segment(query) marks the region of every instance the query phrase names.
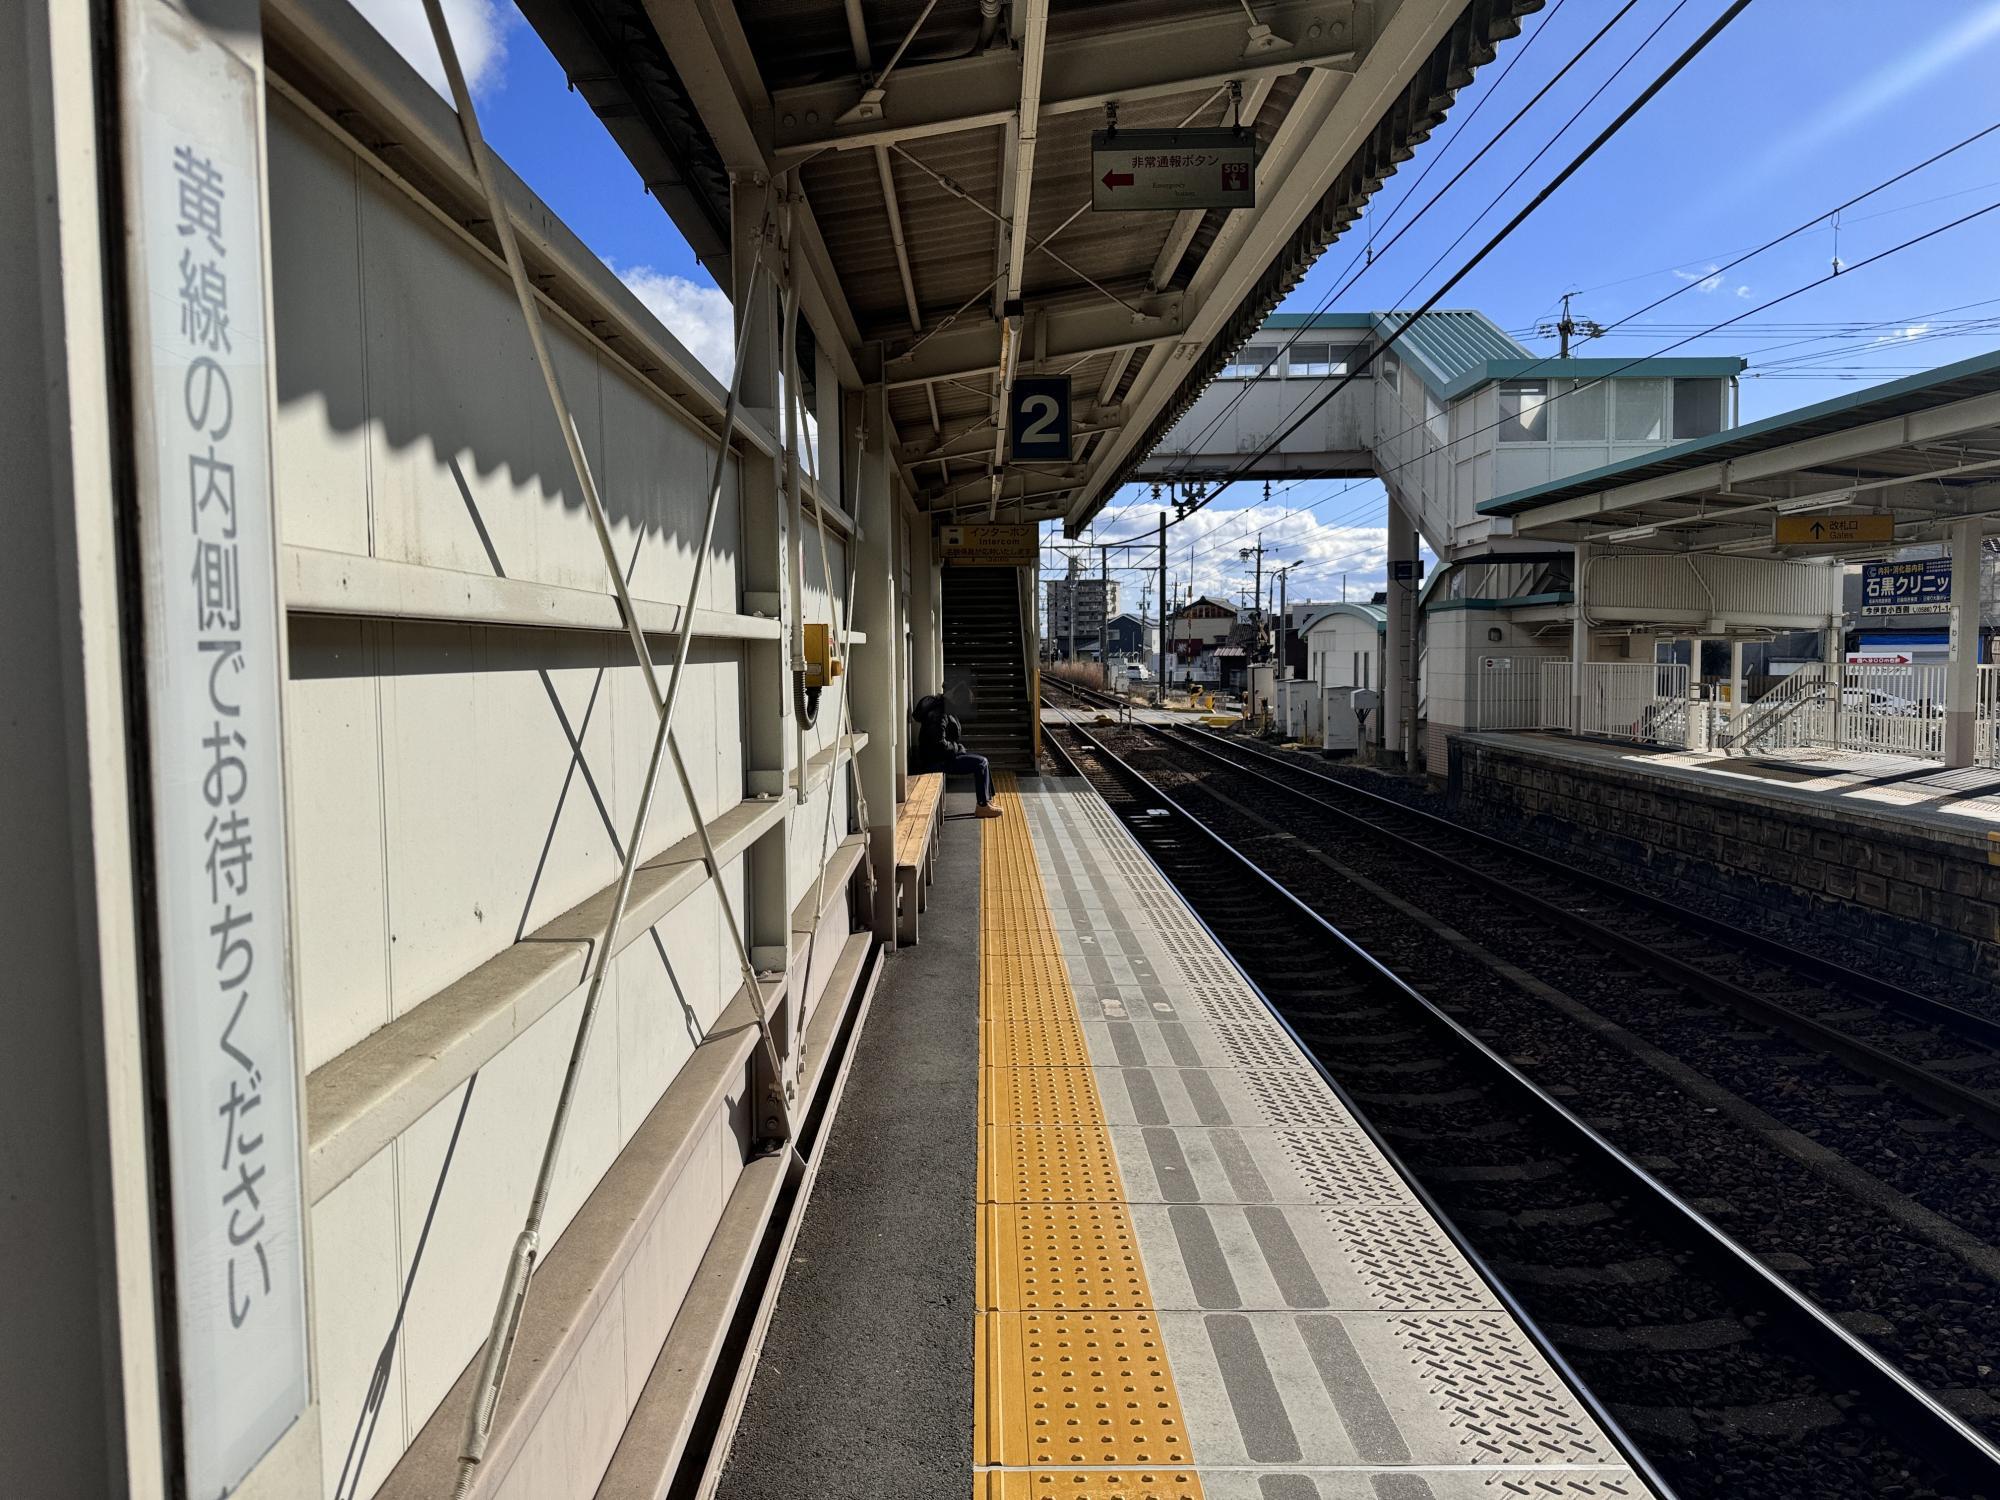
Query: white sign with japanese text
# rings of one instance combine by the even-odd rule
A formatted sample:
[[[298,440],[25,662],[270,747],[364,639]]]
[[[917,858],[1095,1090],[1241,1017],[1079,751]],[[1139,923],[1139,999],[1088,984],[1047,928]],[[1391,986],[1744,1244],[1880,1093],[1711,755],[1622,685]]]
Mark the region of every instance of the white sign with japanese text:
[[[1209,127],[1172,130],[1096,131],[1092,137],[1092,208],[1096,211],[1133,211],[1255,207],[1257,145],[1254,131]]]
[[[279,703],[280,639],[269,465],[268,381],[256,73],[199,25],[160,3],[142,3],[131,58],[137,103],[127,141],[136,214],[131,283],[156,920],[180,1406],[186,1493],[207,1500],[230,1494],[299,1416],[308,1398],[298,1087],[289,983],[286,862]]]

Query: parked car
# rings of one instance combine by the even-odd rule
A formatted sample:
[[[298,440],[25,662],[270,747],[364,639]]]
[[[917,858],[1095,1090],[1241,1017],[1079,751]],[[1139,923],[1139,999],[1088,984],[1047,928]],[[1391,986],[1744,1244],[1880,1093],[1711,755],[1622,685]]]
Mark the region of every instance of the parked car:
[[[1917,701],[1871,689],[1849,687],[1842,690],[1841,698],[1843,709],[1855,709],[1889,717],[1914,717],[1934,711],[1928,704],[1920,705]]]

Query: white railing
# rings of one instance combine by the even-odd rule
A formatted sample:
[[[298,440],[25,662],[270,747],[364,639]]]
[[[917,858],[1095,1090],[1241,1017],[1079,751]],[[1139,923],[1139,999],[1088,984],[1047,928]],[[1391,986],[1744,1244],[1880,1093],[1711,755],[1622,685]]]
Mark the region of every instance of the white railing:
[[[1989,665],[1978,668],[1975,762],[1982,767],[2000,768],[2000,666]]]
[[[1771,750],[1809,748],[1824,744],[1828,732],[1823,711],[1830,700],[1825,666],[1803,666],[1781,680],[1761,697],[1726,716],[1726,722],[1716,734],[1712,747],[1734,754]]]
[[[1543,657],[1522,655],[1480,658],[1476,672],[1472,728],[1502,730],[1542,728],[1542,677]]]
[[[1545,730],[1572,731],[1572,662],[1559,660],[1543,662],[1540,673],[1540,727]]]
[[[1897,754],[1940,760],[1944,757],[1947,669],[1944,665],[1864,666],[1847,665],[1843,668],[1838,731],[1830,724],[1824,730],[1826,741],[1850,751]],[[1832,695],[1827,694],[1828,712],[1830,718]]]
[[[1685,746],[1687,733],[1688,667],[1676,664],[1590,662],[1582,664],[1581,734],[1647,743]]]

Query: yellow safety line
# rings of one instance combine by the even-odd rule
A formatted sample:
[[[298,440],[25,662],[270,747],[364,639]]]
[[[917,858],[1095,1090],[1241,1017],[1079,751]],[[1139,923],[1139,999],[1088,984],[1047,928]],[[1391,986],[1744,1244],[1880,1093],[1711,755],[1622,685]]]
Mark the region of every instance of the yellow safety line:
[[[1001,774],[995,799],[1004,817],[981,824],[980,1055],[975,1412],[975,1500],[1014,1500],[1057,1495],[1076,1500],[1201,1500],[1182,1414],[1076,1006],[1014,778]]]

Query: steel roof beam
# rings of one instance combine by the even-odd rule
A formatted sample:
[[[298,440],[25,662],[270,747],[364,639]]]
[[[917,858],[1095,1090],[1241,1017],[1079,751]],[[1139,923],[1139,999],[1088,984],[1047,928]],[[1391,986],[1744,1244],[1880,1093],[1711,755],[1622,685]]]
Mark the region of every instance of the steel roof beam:
[[[1265,23],[1290,44],[1245,58],[1246,24],[1240,9],[1162,23],[1122,27],[1062,37],[1047,50],[1041,78],[1041,112],[1046,115],[1095,110],[1114,100],[1123,103],[1284,76],[1304,68],[1344,68],[1355,61],[1353,0],[1280,0],[1261,8]],[[1006,124],[1019,112],[1026,68],[1025,47],[1021,51],[994,49],[967,58],[901,67],[889,81],[880,116],[836,123],[857,105],[871,85],[859,75],[776,90],[770,96],[764,134],[778,160]]]
[[[1119,307],[1100,304],[1038,313],[1037,345],[1046,361],[1057,362],[1086,358],[1171,341],[1183,335],[1185,323],[1179,302],[1170,299],[1166,313],[1135,318]],[[911,353],[886,360],[883,369],[885,383],[891,387],[916,385],[938,380],[986,377],[998,366],[1003,352],[1000,323],[980,322],[947,329],[932,335]]]

